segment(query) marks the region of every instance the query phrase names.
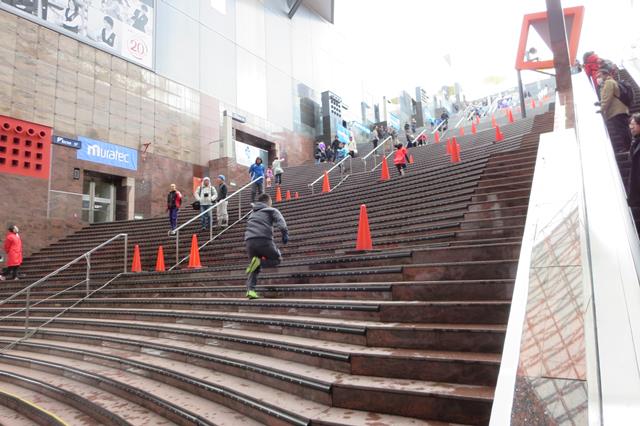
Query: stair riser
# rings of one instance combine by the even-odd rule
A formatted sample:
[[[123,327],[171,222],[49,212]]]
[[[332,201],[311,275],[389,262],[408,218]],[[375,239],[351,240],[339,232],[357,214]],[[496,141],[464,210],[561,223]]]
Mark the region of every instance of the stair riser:
[[[355,354],[351,356],[351,374],[381,377],[391,377],[403,379],[434,381],[448,383],[461,383],[473,385],[495,386],[499,370],[499,364],[494,364],[473,362],[451,361],[445,361],[422,359],[398,358],[368,356]]]
[[[368,346],[393,347],[409,349],[420,349],[439,350],[443,348],[448,351],[468,351],[494,353],[500,353],[503,347],[504,339],[504,331],[477,331],[437,330],[392,330],[368,329],[366,339]]]
[[[505,260],[500,262],[456,263],[451,263],[443,265],[411,265],[403,267],[403,277],[405,281],[459,280],[472,280],[514,278],[517,265],[517,260]]]
[[[420,263],[455,262],[461,259],[472,261],[490,260],[513,259],[518,257],[521,247],[517,244],[511,244],[509,245],[499,245],[472,247],[449,247],[440,249],[426,250],[418,250],[414,251],[412,257],[413,263]]]
[[[413,300],[430,301],[459,300],[511,300],[513,291],[513,283],[480,283],[448,283],[436,284],[398,285],[393,287],[393,300],[405,300],[409,301]]]
[[[488,425],[492,405],[492,401],[478,401],[450,398],[441,398],[390,392],[383,392],[366,389],[352,389],[338,384],[333,386],[333,405],[339,407],[358,410],[372,411],[416,418],[468,424],[473,425]]]

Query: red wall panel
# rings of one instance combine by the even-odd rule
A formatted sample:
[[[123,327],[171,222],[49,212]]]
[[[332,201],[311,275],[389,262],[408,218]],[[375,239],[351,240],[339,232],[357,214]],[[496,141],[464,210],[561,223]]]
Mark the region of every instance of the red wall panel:
[[[0,173],[19,175],[45,179],[49,178],[52,133],[52,128],[0,115]]]

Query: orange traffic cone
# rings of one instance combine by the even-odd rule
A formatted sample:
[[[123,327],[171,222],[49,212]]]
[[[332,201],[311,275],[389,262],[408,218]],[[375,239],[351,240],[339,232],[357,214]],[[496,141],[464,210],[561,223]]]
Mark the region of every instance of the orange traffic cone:
[[[414,156],[411,154],[410,153],[409,160],[409,164],[414,164]]]
[[[536,108],[536,103],[534,99],[531,99],[531,108],[534,109]]]
[[[324,175],[324,177],[322,187],[322,191],[323,193],[327,193],[331,191],[329,180],[329,178],[327,173],[325,170]]]
[[[494,115],[492,113],[491,123],[492,121],[492,127],[494,127],[494,129],[497,125],[496,120]]]
[[[439,132],[436,132],[435,135],[435,143],[440,143],[440,137]]]
[[[451,139],[447,138],[446,143],[446,152],[449,154],[451,154],[451,147],[450,140]]]
[[[155,271],[159,272],[163,272],[166,270],[165,266],[163,248],[161,244],[158,249]]]
[[[295,192],[294,198],[297,199],[299,199],[299,193],[297,192]]]
[[[476,124],[479,124],[480,122],[480,117],[478,116],[476,116]]]
[[[290,201],[291,199],[291,195],[290,190],[287,190],[285,199],[287,200],[285,201]]]
[[[507,115],[509,123],[513,123],[514,121],[514,119],[513,114],[511,109],[509,109],[507,113]]]
[[[499,127],[500,126],[496,126],[495,131],[495,135],[496,141],[502,141],[504,138],[504,136],[501,131]]]
[[[275,201],[278,202],[282,202],[282,196],[280,186],[277,186],[276,188],[276,192]]]
[[[454,157],[454,161],[452,162],[456,163],[460,162],[460,147],[458,143],[457,142],[453,145]]]
[[[190,252],[188,268],[192,269],[197,268],[201,268],[202,266],[200,260],[199,250],[197,238],[196,234],[192,234],[192,239],[191,248]]]
[[[357,239],[356,246],[356,250],[372,250],[372,242],[367,214],[366,205],[362,204],[360,207],[360,215],[359,219]]]
[[[464,136],[465,135],[464,128],[462,127],[460,127],[459,132],[460,136]]]
[[[474,136],[477,132],[477,129],[475,121],[473,124],[472,122],[471,131]]]
[[[387,161],[385,156],[384,155],[382,159],[381,170],[381,175],[380,180],[382,181],[386,181],[390,179],[390,176]]]
[[[133,262],[132,260],[131,272],[142,272],[141,263],[140,250],[138,245],[136,244],[134,247]]]

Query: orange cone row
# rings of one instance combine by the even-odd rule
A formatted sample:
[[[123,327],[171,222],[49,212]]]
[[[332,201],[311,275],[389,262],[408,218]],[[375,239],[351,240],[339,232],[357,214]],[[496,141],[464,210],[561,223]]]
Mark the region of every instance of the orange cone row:
[[[191,249],[190,251],[188,268],[193,269],[202,267],[200,259],[199,248],[196,234],[192,235]],[[141,258],[139,245],[135,244],[131,270],[132,273],[137,273],[142,272]],[[158,249],[155,270],[157,272],[162,272],[166,271],[163,248],[161,244]]]
[[[275,202],[282,202],[283,200],[282,193],[279,185],[276,188]],[[299,193],[295,192],[293,198],[290,190],[286,190],[285,200],[289,202],[292,198],[299,199]],[[323,185],[323,190],[324,188],[324,183]]]

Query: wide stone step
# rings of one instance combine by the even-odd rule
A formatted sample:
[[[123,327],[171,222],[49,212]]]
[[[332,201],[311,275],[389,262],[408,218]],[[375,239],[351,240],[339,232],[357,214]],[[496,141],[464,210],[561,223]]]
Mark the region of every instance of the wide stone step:
[[[296,317],[276,316],[240,315],[221,317],[214,321],[211,316],[191,314],[175,314],[167,313],[160,315],[127,314],[117,315],[105,313],[101,316],[94,310],[93,314],[68,314],[51,322],[47,328],[71,327],[131,330],[142,333],[175,333],[178,326],[179,335],[203,338],[223,338],[219,336],[229,331],[271,333],[367,346],[456,351],[467,351],[496,353],[501,351],[504,338],[505,326],[497,324],[388,324],[353,320],[349,321],[328,318]],[[5,324],[12,326],[24,326],[24,317],[17,315],[4,320]],[[29,323],[32,327],[44,324],[50,317],[32,316]],[[206,332],[192,332],[199,327],[205,327]],[[179,328],[186,325],[187,330]]]
[[[259,416],[265,419],[271,417],[292,424],[305,424],[315,417],[313,413],[323,407],[325,412],[330,406],[354,410],[361,403],[353,400],[363,396],[368,399],[368,412],[402,415],[408,417],[463,422],[474,424],[484,424],[488,420],[492,399],[493,390],[489,387],[462,385],[443,386],[438,383],[403,381],[396,379],[389,383],[377,378],[368,379],[364,376],[343,376],[342,380],[330,387],[330,405],[316,402],[230,375],[213,371],[207,368],[177,360],[166,361],[151,354],[133,353],[117,348],[102,348],[102,352],[93,352],[83,345],[75,343],[66,347],[60,344],[36,343],[19,343],[15,352],[20,356],[26,355],[30,358],[50,362],[54,359],[60,364],[77,369],[103,373],[134,375],[141,378],[151,377],[154,382],[168,384],[190,395],[196,393],[219,404],[251,408],[250,402],[263,408]],[[465,414],[441,412],[444,404],[454,399],[464,406]],[[396,400],[373,400],[376,396],[403,395],[410,405],[395,404]],[[254,418],[259,415],[251,413]]]

